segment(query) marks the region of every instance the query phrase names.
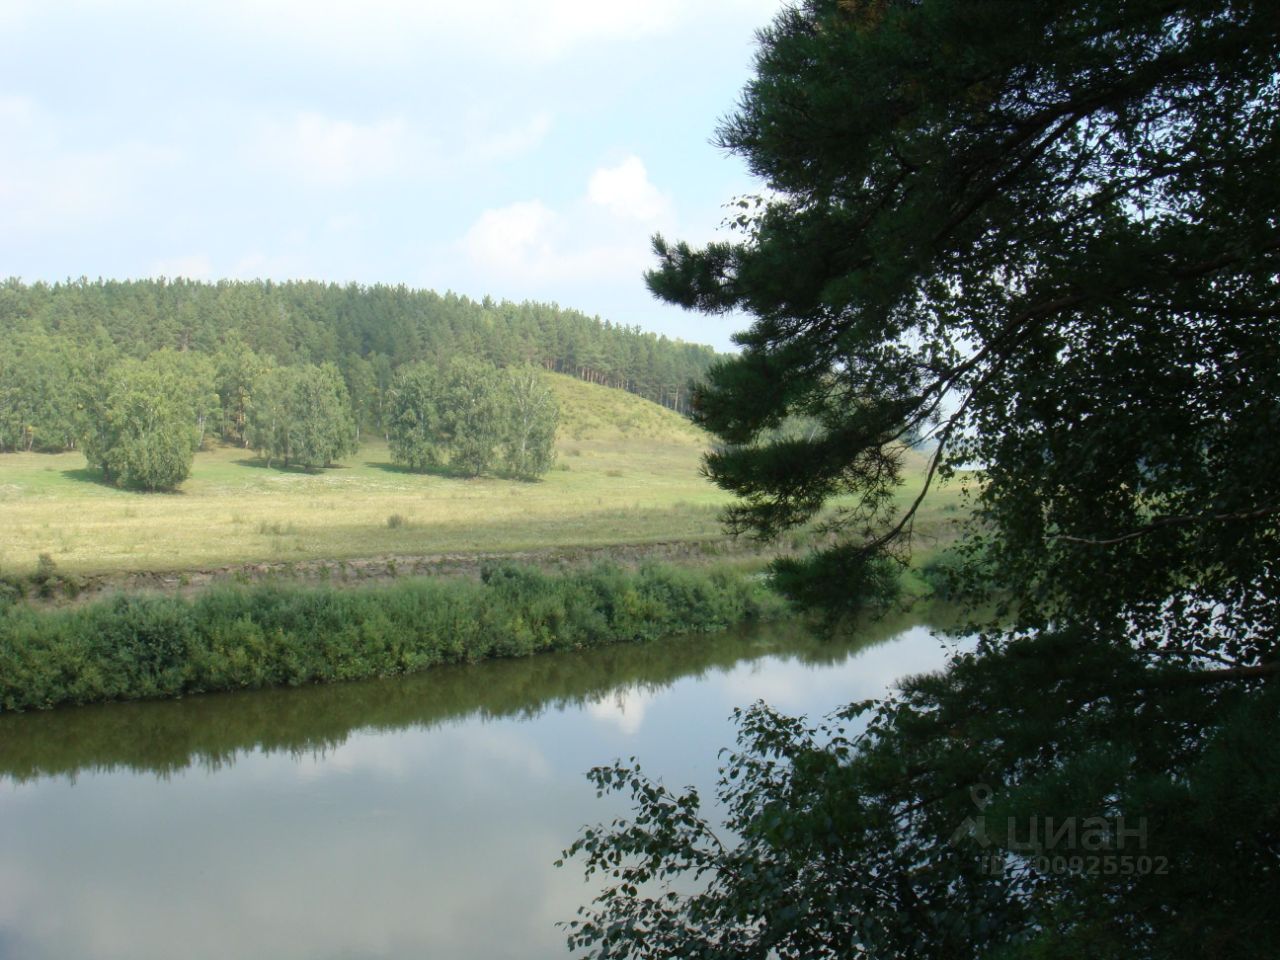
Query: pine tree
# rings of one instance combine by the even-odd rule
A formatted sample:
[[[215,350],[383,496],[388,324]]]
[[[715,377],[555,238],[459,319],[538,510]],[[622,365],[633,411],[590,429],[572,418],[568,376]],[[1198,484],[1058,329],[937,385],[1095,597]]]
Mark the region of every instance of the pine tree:
[[[822,728],[757,707],[742,714],[740,748],[727,759],[719,792],[735,844],[723,845],[694,794],[674,792],[624,764],[592,772],[599,788],[630,793],[637,817],[584,835],[572,849],[614,879],[569,937],[601,957],[1242,957],[1280,954],[1280,636],[1280,281],[1280,16],[1263,1],[806,0],[786,8],[762,34],[755,75],[718,138],[769,185],[769,196],[739,200],[741,239],[697,249],[657,237],[653,291],[693,310],[750,313],[739,356],[719,361],[694,399],[698,417],[723,443],[706,461],[711,478],[740,497],[729,518],[734,527],[769,537],[824,514],[839,543],[775,571],[799,603],[848,613],[868,606],[895,584],[893,561],[906,561],[917,500],[895,496],[910,442],[928,434],[928,481],[972,467],[975,513],[963,576],[980,642],[938,676],[914,678],[884,702],[853,705]],[[779,429],[800,418],[819,430]],[[1007,601],[984,616],[979,600]]]

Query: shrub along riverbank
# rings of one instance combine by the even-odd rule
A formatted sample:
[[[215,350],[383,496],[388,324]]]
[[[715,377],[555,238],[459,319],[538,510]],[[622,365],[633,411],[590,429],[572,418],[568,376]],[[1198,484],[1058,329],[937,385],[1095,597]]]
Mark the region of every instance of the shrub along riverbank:
[[[556,575],[510,565],[486,571],[480,581],[416,579],[364,590],[269,585],[213,588],[193,598],[122,595],[74,609],[41,610],[18,604],[0,615],[0,712],[114,700],[173,697],[211,691],[311,683],[410,673],[441,663],[462,662],[649,639],[668,634],[717,630],[736,623],[779,616],[785,605],[761,580],[732,570],[688,569],[654,564],[630,572],[610,565]]]

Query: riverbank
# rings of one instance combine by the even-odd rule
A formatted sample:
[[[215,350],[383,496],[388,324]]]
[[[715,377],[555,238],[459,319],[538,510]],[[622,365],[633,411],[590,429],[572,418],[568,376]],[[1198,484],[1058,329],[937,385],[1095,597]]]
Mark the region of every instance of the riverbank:
[[[385,554],[362,558],[238,563],[209,568],[151,571],[136,571],[83,575],[62,570],[51,558],[26,575],[0,572],[0,605],[22,601],[40,607],[80,605],[113,593],[192,595],[220,585],[286,584],[351,588],[376,587],[411,577],[478,578],[485,568],[501,565],[531,566],[547,572],[568,572],[604,563],[633,568],[649,563],[736,567],[753,572],[764,568],[773,557],[796,551],[723,535],[702,539],[678,539],[600,546],[553,546],[530,550],[494,552],[466,551],[431,554]]]
[[[526,960],[566,960],[562,933],[550,920],[571,915],[584,894],[579,875],[552,865],[581,826],[626,812],[599,799],[583,771],[614,757],[638,756],[673,782],[714,795],[718,749],[733,742],[732,710],[761,696],[788,713],[819,717],[851,700],[881,696],[895,678],[942,665],[947,648],[906,616],[831,639],[812,637],[787,620],[753,629],[434,669],[408,677],[0,716],[0,853],[4,956],[102,958],[104,943],[111,957],[168,960],[177,944],[192,960],[306,960],[318,956],[488,960],[518,952]]]
[[[412,578],[361,591],[293,584],[221,585],[206,589],[191,597],[123,594],[69,608],[38,609],[21,603],[0,614],[0,712],[107,701],[175,697],[205,692],[315,683],[412,673],[437,665],[644,640],[677,633],[704,632],[782,615],[786,605],[759,576],[730,568],[694,568],[650,563],[633,570],[606,564],[556,574],[509,564],[486,569],[480,578]]]
[[[116,771],[153,774],[165,778],[228,766],[255,753],[312,756],[331,754],[364,735],[434,729],[478,716],[485,721],[526,720],[541,715],[616,703],[620,689],[647,700],[676,685],[777,657],[815,671],[845,662],[854,652],[880,645],[914,627],[945,628],[955,623],[951,607],[927,605],[863,622],[835,636],[818,636],[792,617],[708,634],[676,635],[644,643],[623,643],[547,656],[444,665],[393,679],[228,692],[217,696],[104,704],[74,709],[17,713],[0,717],[0,782],[23,783],[50,777],[73,778]]]

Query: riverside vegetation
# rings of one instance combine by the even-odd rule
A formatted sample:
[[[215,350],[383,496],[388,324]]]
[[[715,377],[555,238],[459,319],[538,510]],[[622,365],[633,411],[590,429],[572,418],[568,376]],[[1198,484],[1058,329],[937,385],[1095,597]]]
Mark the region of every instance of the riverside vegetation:
[[[781,614],[784,603],[758,578],[725,570],[683,569],[667,565],[646,565],[633,572],[609,565],[556,575],[510,565],[488,569],[479,581],[414,578],[374,591],[271,585],[213,588],[193,598],[124,595],[78,607],[44,611],[17,605],[0,617],[0,712],[102,701],[180,696],[202,692],[322,682],[411,673],[436,665],[630,642],[683,632],[705,632]]]
[[[719,516],[728,499],[698,473],[709,436],[677,411],[593,378],[455,354],[441,362],[406,361],[392,374],[372,416],[331,361],[260,367],[245,346],[240,377],[229,359],[210,382],[208,357],[167,349],[117,361],[99,422],[112,425],[112,436],[85,433],[77,450],[32,449],[0,454],[0,496],[8,521],[0,537],[0,711],[410,673],[441,663],[514,656],[707,630],[780,614],[784,605],[758,574],[763,561],[753,556],[729,558]],[[551,574],[509,567],[484,579],[408,580],[358,590],[287,582],[289,565],[384,558],[393,577],[399,559],[617,546],[629,558],[651,543],[692,542],[703,561],[695,569],[598,567]],[[97,587],[155,575],[181,587],[189,574],[221,567],[232,581],[254,579],[266,565],[277,583],[215,585],[193,597],[122,595],[53,610],[93,578]],[[959,490],[931,514],[936,541],[944,544],[959,513]],[[476,396],[479,410],[506,408],[513,416],[471,418],[461,415]],[[812,532],[792,538],[786,549],[807,548]],[[319,410],[314,429],[299,422]],[[178,492],[148,492],[182,482]]]
[[[101,701],[173,697],[200,692],[291,685],[409,673],[439,664],[589,647],[723,627],[783,615],[786,606],[759,572],[760,558],[725,556],[718,528],[718,494],[695,475],[701,437],[687,422],[638,398],[550,375],[567,407],[571,467],[538,484],[397,473],[370,466],[314,474],[270,471],[230,459],[235,451],[204,453],[187,493],[159,497],[32,470],[7,475],[32,488],[6,505],[20,521],[6,536],[73,537],[78,551],[42,557],[32,570],[3,576],[0,603],[0,713]],[[19,595],[63,599],[81,581],[71,570],[153,569],[162,557],[179,569],[210,558],[358,556],[391,549],[407,552],[485,547],[501,552],[532,545],[633,542],[669,536],[703,537],[698,567],[647,564],[632,572],[613,565],[554,574],[506,565],[482,578],[413,578],[361,588],[276,582],[214,586],[189,597],[123,594],[73,606],[43,608],[19,601]],[[937,544],[946,544],[961,514],[957,488],[920,519]],[[909,592],[929,592],[947,553],[923,550],[903,580]],[[211,523],[232,510],[241,512],[238,524]],[[600,394],[606,402],[585,406],[580,399]],[[38,455],[18,454],[6,459],[25,463]],[[192,534],[208,522],[207,538]]]
[[[491,660],[478,664],[444,665],[388,683],[371,680],[227,693],[216,697],[120,702],[71,710],[14,712],[0,719],[0,777],[19,783],[100,772],[150,772],[166,778],[186,770],[223,768],[254,752],[300,755],[336,751],[358,734],[438,727],[478,713],[484,720],[532,719],[548,712],[588,706],[626,689],[653,695],[687,679],[728,672],[738,665],[780,655],[814,668],[837,666],[856,653],[884,643],[922,622],[935,629],[951,625],[951,607],[932,604],[870,621],[836,637],[822,637],[790,620],[754,624],[709,634],[682,634],[642,643],[618,643],[543,657]]]

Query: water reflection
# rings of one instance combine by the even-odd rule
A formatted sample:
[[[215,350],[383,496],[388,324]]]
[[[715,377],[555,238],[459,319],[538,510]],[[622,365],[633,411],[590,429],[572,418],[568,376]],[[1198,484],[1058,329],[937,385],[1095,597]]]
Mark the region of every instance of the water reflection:
[[[634,753],[673,783],[696,783],[709,794],[718,750],[733,737],[726,718],[733,707],[762,695],[785,709],[813,713],[880,692],[888,678],[940,664],[943,650],[926,630],[898,620],[835,643],[779,628],[442,670],[400,680],[195,698],[176,703],[126,704],[0,718],[0,958],[339,957],[562,957],[563,937],[554,927],[588,897],[578,872],[550,866],[581,824],[622,812],[596,796],[581,774],[591,765]]]
[[[941,609],[879,620],[841,638],[819,639],[796,625],[764,625],[709,637],[695,636],[581,652],[438,668],[411,677],[290,689],[209,695],[177,701],[112,704],[0,716],[0,775],[20,782],[34,777],[122,769],[168,775],[194,765],[213,771],[247,751],[283,751],[299,755],[334,750],[357,729],[389,731],[410,727],[429,727],[466,718],[534,718],[547,711],[587,706],[590,715],[634,733],[653,694],[677,681],[754,663],[757,669],[736,672],[730,687],[736,704],[763,698],[780,709],[800,712],[811,697],[816,674],[805,674],[803,680],[762,666],[762,660],[781,658],[810,666],[834,666],[860,650],[863,670],[875,691],[884,688],[899,676],[937,665],[936,645],[925,646],[919,665],[904,661],[905,650],[895,648],[877,657],[873,649],[915,625],[944,625],[950,611]]]

